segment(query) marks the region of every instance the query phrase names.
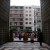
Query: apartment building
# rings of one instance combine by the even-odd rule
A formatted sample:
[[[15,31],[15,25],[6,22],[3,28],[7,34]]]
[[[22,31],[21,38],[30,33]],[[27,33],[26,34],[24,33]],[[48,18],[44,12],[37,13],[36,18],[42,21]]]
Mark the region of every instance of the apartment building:
[[[23,30],[23,17],[24,19],[23,12],[23,6],[11,6],[10,8],[10,12],[9,23],[9,27],[10,29],[8,30],[13,29],[17,29],[15,30],[19,31]]]
[[[30,30],[28,31],[32,30],[32,31],[36,30],[37,32],[37,28],[42,28],[41,23],[41,11],[39,6],[11,6],[10,8],[10,12],[9,23],[9,27],[10,29],[8,30],[12,29],[16,29],[17,31]]]
[[[34,11],[33,6],[24,6],[24,29],[29,30],[33,30],[34,32]]]
[[[35,6],[33,7],[34,11],[34,29],[36,32],[38,28],[40,28],[42,32],[42,25],[41,14],[41,8],[39,6]]]

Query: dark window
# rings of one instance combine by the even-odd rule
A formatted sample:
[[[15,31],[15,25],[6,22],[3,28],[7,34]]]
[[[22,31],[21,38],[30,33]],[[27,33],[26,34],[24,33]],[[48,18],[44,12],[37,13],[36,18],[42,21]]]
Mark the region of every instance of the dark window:
[[[31,7],[28,8],[31,9]]]
[[[20,27],[20,29],[23,29],[23,27]]]
[[[20,14],[20,17],[23,17],[23,14]]]
[[[38,12],[40,9],[41,8],[37,8]]]
[[[26,27],[27,30],[31,29],[31,27]]]
[[[15,18],[13,18],[13,21],[15,21]]]
[[[17,25],[17,22],[14,22],[15,25]]]
[[[31,12],[30,10],[29,12]]]
[[[12,25],[12,22],[10,22],[10,25]]]
[[[20,21],[23,21],[23,19],[20,19]]]
[[[25,28],[28,29],[28,27]]]
[[[31,27],[28,28],[31,29]]]
[[[18,9],[18,7],[14,7],[17,9]]]
[[[41,20],[37,20],[37,22],[41,22]]]
[[[36,23],[35,19],[34,22],[35,23]]]
[[[25,20],[28,20],[28,18],[25,18]]]
[[[27,6],[26,9],[28,8]]]
[[[41,22],[41,20],[38,21]]]
[[[20,25],[23,25],[23,22],[20,22]]]
[[[31,22],[28,23],[31,24]]]
[[[23,7],[20,7],[20,9],[23,9]]]
[[[28,24],[28,22],[25,23]]]
[[[38,12],[35,14],[38,15]]]
[[[18,11],[18,10],[14,10],[16,14]]]
[[[28,15],[31,16],[31,14]]]

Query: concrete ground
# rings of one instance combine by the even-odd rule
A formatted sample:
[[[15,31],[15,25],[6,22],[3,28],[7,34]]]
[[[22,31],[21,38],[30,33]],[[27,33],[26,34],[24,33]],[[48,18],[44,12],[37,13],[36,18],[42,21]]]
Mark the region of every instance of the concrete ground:
[[[28,43],[20,42],[11,42],[4,44],[0,49],[1,50],[50,50],[50,47],[46,44],[43,43],[41,47],[39,43],[40,42],[33,42],[35,43],[27,42]]]

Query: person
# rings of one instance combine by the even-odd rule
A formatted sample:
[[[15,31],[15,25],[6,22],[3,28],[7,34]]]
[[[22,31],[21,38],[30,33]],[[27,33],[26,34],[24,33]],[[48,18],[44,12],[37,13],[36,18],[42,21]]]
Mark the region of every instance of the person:
[[[34,35],[35,39],[36,37],[36,32]]]
[[[26,43],[28,39],[28,33],[26,31],[24,34],[23,41],[24,39],[24,43]]]
[[[34,41],[34,35],[36,34],[32,33],[31,36],[31,43],[35,42]]]
[[[24,36],[24,32],[22,32],[22,39]]]
[[[37,31],[37,38],[40,44],[41,47],[42,45],[43,37],[42,33],[40,29],[37,29],[38,33]]]
[[[15,37],[15,33],[13,33],[13,41]]]
[[[21,40],[22,36],[20,32],[19,35],[19,40]]]
[[[13,40],[13,32],[14,31],[10,30],[10,42],[14,41]]]

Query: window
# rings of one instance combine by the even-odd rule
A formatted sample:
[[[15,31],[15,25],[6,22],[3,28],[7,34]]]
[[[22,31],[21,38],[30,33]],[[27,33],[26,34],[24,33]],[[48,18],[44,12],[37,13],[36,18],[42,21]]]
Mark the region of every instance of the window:
[[[14,10],[16,14],[18,11],[18,10]]]
[[[38,12],[35,14],[38,15]]]
[[[31,27],[28,28],[31,29]]]
[[[20,7],[20,9],[23,9],[23,7]]]
[[[23,29],[23,27],[20,27],[20,29]]]
[[[35,16],[35,11],[34,14]]]
[[[32,10],[28,11],[31,12],[31,11]]]
[[[31,16],[31,14],[28,15]]]
[[[25,20],[28,20],[28,18],[25,18]]]
[[[13,14],[13,17],[17,17],[19,15],[17,14]]]
[[[13,21],[15,21],[15,18],[13,18]]]
[[[28,24],[28,22],[25,23]]]
[[[36,23],[35,19],[34,22],[35,23]]]
[[[28,14],[25,15],[28,16]]]
[[[41,20],[38,21],[41,22]]]
[[[28,8],[27,6],[26,9]]]
[[[28,27],[25,28],[28,29]]]
[[[36,22],[41,22],[41,20],[39,20]]]
[[[18,11],[21,13],[23,13],[23,10]]]
[[[14,22],[14,25],[17,25],[17,22]]]
[[[41,8],[37,8],[38,12],[40,9]]]
[[[20,21],[23,21],[23,19],[20,19]]]
[[[10,25],[12,25],[12,22],[10,22]]]
[[[31,7],[28,8],[31,9]]]
[[[29,18],[29,20],[32,20],[32,18]]]
[[[28,23],[31,24],[31,22]]]
[[[31,27],[26,27],[27,30],[31,29]]]
[[[20,14],[20,17],[23,17],[23,14]]]
[[[18,9],[18,7],[14,7],[17,9]]]
[[[23,22],[20,22],[20,25],[23,25]]]

